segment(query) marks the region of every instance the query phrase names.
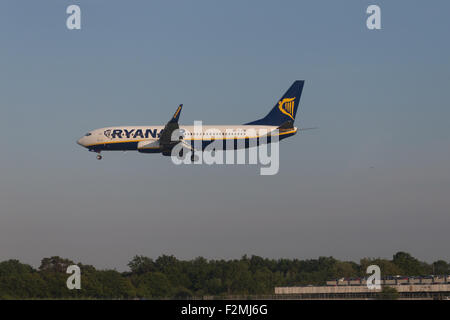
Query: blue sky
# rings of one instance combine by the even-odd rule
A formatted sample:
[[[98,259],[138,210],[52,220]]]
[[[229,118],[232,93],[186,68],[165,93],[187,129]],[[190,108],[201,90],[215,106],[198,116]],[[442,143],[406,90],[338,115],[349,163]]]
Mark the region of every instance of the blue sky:
[[[124,268],[135,253],[155,257],[165,252],[187,260],[200,255],[210,258],[236,258],[246,253],[272,257],[314,258],[324,255],[353,260],[363,257],[389,257],[400,249],[428,261],[439,258],[450,260],[448,252],[450,217],[450,137],[449,130],[450,46],[448,39],[450,3],[443,1],[285,1],[38,1],[1,1],[0,6],[0,150],[0,260],[15,258],[38,266],[41,257],[59,255],[101,267]],[[165,157],[132,153],[105,153],[101,162],[74,142],[90,129],[113,125],[163,125],[181,102],[184,106],[181,122],[188,125],[199,119],[206,124],[237,124],[255,120],[266,114],[295,79],[306,80],[295,125],[303,127],[319,126],[319,130],[305,132],[282,142],[279,175],[261,177],[256,166],[175,166]],[[382,30],[370,31],[365,27],[366,7],[378,3],[382,13]],[[70,32],[66,27],[66,7],[78,3],[82,12],[82,30]]]

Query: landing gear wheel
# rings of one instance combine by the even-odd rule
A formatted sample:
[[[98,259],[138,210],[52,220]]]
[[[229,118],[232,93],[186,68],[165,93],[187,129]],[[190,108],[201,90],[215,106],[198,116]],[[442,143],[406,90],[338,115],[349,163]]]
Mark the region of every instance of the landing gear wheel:
[[[99,154],[96,156],[97,160],[101,160],[102,158],[103,157]]]

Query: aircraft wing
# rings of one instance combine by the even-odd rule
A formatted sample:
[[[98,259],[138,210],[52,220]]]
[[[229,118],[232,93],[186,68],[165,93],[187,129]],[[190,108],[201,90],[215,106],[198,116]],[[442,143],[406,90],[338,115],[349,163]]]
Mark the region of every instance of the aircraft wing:
[[[187,149],[194,152],[197,151],[201,151],[195,148],[189,143],[183,140],[180,143],[182,144],[183,148]]]

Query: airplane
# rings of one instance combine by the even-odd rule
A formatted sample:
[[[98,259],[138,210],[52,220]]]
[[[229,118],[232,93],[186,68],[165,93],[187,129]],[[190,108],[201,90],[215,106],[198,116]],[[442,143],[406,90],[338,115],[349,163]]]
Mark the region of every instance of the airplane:
[[[259,145],[262,136],[258,134],[263,128],[267,131],[266,143],[271,143],[271,132],[278,135],[279,140],[295,135],[296,132],[315,128],[307,128],[299,129],[293,126],[304,84],[304,80],[296,80],[266,116],[260,119],[240,125],[230,125],[201,126],[201,132],[195,126],[183,126],[178,123],[183,105],[179,105],[175,113],[165,126],[118,126],[101,128],[90,131],[78,140],[78,144],[97,154],[97,159],[102,160],[101,151],[137,151],[141,153],[160,153],[165,156],[171,156],[172,149],[181,142],[183,149],[191,151],[191,160],[195,161],[195,152],[203,152],[212,141],[222,140],[225,149],[227,139],[234,139],[233,149],[246,148],[255,144]],[[256,130],[257,134],[253,135]]]

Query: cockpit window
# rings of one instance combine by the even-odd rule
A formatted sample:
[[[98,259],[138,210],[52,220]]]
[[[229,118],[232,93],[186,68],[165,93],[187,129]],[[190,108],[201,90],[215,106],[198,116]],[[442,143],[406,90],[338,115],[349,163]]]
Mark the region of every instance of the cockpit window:
[[[84,136],[91,136],[93,134],[90,133],[88,133]]]

